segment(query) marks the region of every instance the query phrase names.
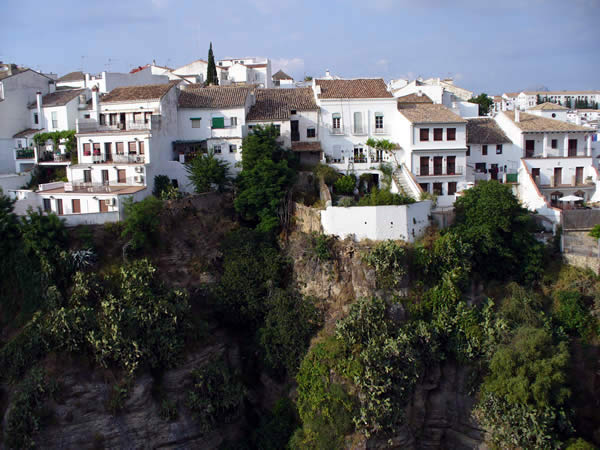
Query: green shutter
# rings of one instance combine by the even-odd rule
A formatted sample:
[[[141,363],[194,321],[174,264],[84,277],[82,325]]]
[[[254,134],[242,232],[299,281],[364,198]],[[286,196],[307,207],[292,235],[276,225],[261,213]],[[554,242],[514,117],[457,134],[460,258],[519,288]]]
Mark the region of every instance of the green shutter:
[[[215,117],[213,118],[212,119],[212,127],[213,129],[218,128],[225,128],[224,117]]]

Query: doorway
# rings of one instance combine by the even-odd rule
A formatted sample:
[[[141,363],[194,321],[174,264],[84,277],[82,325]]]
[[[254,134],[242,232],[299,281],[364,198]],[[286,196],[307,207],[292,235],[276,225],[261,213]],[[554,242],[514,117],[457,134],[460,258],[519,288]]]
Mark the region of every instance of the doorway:
[[[297,120],[292,120],[290,121],[291,129],[291,141],[296,142],[300,140],[299,125],[299,121]]]

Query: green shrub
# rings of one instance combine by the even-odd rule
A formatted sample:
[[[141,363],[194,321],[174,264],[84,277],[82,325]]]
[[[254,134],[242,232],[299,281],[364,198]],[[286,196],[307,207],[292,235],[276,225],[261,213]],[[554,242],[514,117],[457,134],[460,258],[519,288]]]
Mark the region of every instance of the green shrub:
[[[197,156],[185,163],[185,168],[188,174],[188,177],[196,192],[201,193],[212,191],[216,191],[221,192],[225,190],[229,184],[231,180],[229,173],[229,163],[220,159],[211,152]]]
[[[362,197],[358,202],[358,206],[372,206],[395,205],[403,205],[415,203],[415,200],[411,197],[400,194],[394,194],[386,190],[380,190],[374,187],[369,194]]]
[[[145,249],[149,248],[157,242],[160,222],[160,214],[162,210],[163,202],[159,199],[153,196],[149,196],[139,202],[134,202],[131,198],[124,201],[124,207],[126,220],[125,221],[122,233],[122,238],[129,238],[131,241],[131,246],[133,250]]]
[[[124,408],[125,403],[130,394],[131,386],[131,380],[125,380],[119,383],[115,383],[112,387],[106,407],[106,408],[111,414],[116,415],[120,413]]]
[[[292,435],[298,426],[298,421],[297,412],[294,403],[286,397],[278,399],[272,410],[262,416],[259,426],[253,433],[252,440],[255,448],[263,450],[276,450],[285,449]]]
[[[324,183],[330,186],[332,186],[341,175],[332,167],[328,165],[319,163],[313,170],[314,175],[318,179],[323,179]]]
[[[170,178],[166,175],[156,175],[154,178],[154,184],[153,195],[158,198],[162,200],[162,195],[168,188],[172,186]]]
[[[344,196],[339,199],[337,203],[337,206],[344,207],[349,207],[356,206],[357,204],[353,197],[348,196]]]
[[[312,232],[309,237],[310,241],[308,251],[309,254],[314,257],[321,262],[328,261],[332,259],[334,255],[333,250],[333,246],[336,240],[336,236],[329,236],[322,233]]]
[[[223,360],[215,360],[203,367],[192,371],[192,386],[187,392],[187,405],[194,415],[203,432],[209,432],[225,424],[233,422],[241,416],[243,400],[245,396],[245,389],[236,376]]]
[[[342,176],[335,181],[334,186],[334,193],[342,195],[352,195],[356,186],[356,175],[352,174]]]
[[[406,247],[395,241],[388,240],[379,243],[370,251],[363,254],[363,260],[370,266],[374,268],[377,278],[377,284],[379,288],[390,289],[397,288],[408,273],[408,252]]]
[[[558,291],[554,293],[553,316],[568,332],[583,336],[588,332],[593,320],[589,314],[583,302],[581,294],[576,291]]]

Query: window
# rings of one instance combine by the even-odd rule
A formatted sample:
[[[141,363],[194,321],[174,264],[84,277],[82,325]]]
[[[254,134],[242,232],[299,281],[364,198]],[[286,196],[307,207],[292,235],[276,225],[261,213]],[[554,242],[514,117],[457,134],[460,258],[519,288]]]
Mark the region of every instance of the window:
[[[503,145],[501,144],[497,144],[496,147],[496,154],[502,154],[503,150]]]
[[[124,155],[124,143],[122,142],[117,142],[116,145],[116,154],[119,155]]]
[[[362,113],[360,112],[354,112],[353,116],[354,122],[354,124],[353,122],[354,128],[353,133],[356,134],[362,134],[363,132],[363,128]]]
[[[535,149],[535,141],[533,140],[526,140],[526,155],[524,156],[528,157],[526,158],[533,157]]]
[[[443,195],[442,184],[443,183],[433,183],[433,194],[438,195]]]
[[[43,208],[44,212],[48,212],[47,213],[51,212],[51,203],[50,199],[44,198],[43,201]]]
[[[236,153],[237,151],[237,145],[233,144],[230,144],[229,147],[229,152],[232,153]]]
[[[466,156],[470,156],[470,146],[467,146]]]
[[[220,129],[225,128],[224,119],[224,117],[213,117],[212,120],[212,128],[215,129]]]
[[[482,145],[482,156],[487,156],[488,154],[488,145],[484,145],[486,144]]]
[[[447,128],[447,140],[450,141],[455,141],[456,139],[456,128]]]
[[[73,199],[72,202],[72,213],[80,213],[81,211],[80,203],[80,199]]]
[[[213,148],[213,152],[216,154],[221,154],[221,145],[214,145]]]
[[[144,115],[144,123],[147,124],[151,122],[151,118],[152,114],[151,112],[145,112]]]
[[[39,124],[39,117],[37,112],[35,113],[34,114],[34,124]]]
[[[456,194],[457,188],[457,182],[449,182],[448,185],[448,195],[452,195]]]
[[[128,153],[131,154],[137,154],[137,142],[135,141],[131,141],[129,142],[128,143]]]
[[[290,115],[296,115],[297,113],[297,111],[293,109],[291,110],[290,111]]]
[[[537,182],[540,180],[535,180],[540,177],[540,168],[532,168],[531,173],[532,176],[535,182]]]
[[[551,142],[551,148],[553,149],[557,149],[558,147],[558,140],[556,139],[552,139]]]
[[[419,183],[420,186],[424,193],[425,192],[429,192],[429,183]]]
[[[84,114],[84,118],[86,119],[90,119],[90,114]]]
[[[101,147],[100,143],[94,143],[93,146],[93,155],[96,156],[100,156],[101,154]]]
[[[83,172],[84,178],[84,182],[87,183],[91,183],[92,178],[91,175],[91,170],[84,170]]]
[[[429,141],[429,129],[427,128],[421,128],[420,131],[420,141]]]
[[[140,156],[141,155],[143,155],[145,151],[144,148],[144,141],[139,141]]]
[[[232,127],[236,127],[238,123],[237,121],[237,117],[231,117],[230,120],[230,126]]]
[[[58,122],[57,113],[58,112],[54,111],[51,113],[52,127],[54,129],[58,128]]]
[[[335,129],[340,129],[341,127],[341,115],[338,113],[334,113],[332,117],[332,128]]]
[[[568,155],[569,157],[573,156],[577,156],[577,139],[569,139],[568,142]]]
[[[475,167],[476,172],[482,173],[486,173],[486,163],[477,163],[476,162]]]
[[[194,128],[201,128],[201,119],[199,118],[192,118],[191,121],[191,127]]]
[[[273,125],[276,131],[276,136],[280,136],[281,135],[280,128],[281,130],[281,126],[280,124],[277,124]]]
[[[383,130],[384,128],[383,113],[375,113],[375,129],[378,130]]]
[[[83,146],[83,155],[86,156],[91,156],[91,144],[89,143],[84,143]]]
[[[441,128],[434,128],[434,141],[442,141],[443,139],[443,129]]]
[[[315,138],[316,136],[316,129],[314,128],[307,128],[307,138]]]

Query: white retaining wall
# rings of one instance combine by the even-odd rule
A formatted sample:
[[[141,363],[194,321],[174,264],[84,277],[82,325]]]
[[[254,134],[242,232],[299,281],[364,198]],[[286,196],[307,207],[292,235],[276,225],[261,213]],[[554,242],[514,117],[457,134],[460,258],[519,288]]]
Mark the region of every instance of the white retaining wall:
[[[429,225],[429,217],[431,209],[431,201],[427,200],[408,205],[373,206],[351,207],[329,207],[321,213],[321,222],[325,234],[336,235],[343,239],[353,235],[355,240],[367,239],[376,240],[404,240],[408,242],[413,242],[418,238],[422,236]]]

